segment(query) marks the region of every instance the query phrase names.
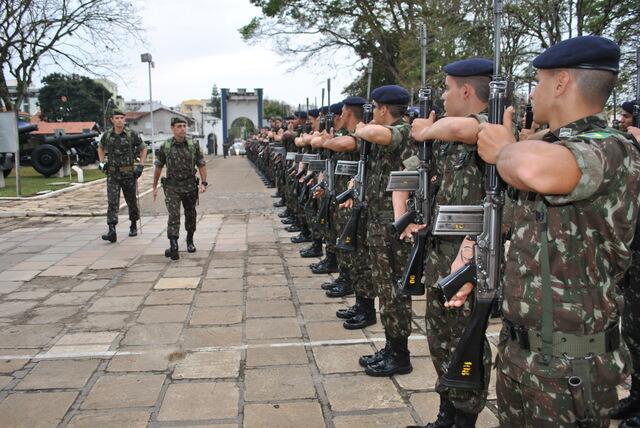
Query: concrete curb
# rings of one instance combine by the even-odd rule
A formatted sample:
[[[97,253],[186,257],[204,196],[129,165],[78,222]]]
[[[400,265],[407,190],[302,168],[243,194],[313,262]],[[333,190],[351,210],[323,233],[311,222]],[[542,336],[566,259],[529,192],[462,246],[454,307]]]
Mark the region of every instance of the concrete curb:
[[[42,195],[27,197],[0,197],[0,201],[4,200],[9,201],[22,201],[41,200],[50,198],[58,195],[64,193],[82,188],[96,184],[106,182],[106,177],[85,183],[73,183],[68,187],[62,189],[56,190],[46,194]]]

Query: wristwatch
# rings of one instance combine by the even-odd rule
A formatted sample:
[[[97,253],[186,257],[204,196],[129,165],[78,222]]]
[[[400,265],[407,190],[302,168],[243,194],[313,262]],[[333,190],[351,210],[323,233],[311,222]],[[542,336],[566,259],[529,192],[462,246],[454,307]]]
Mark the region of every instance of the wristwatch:
[[[208,182],[204,181],[202,183],[200,183],[206,187],[208,186]]]

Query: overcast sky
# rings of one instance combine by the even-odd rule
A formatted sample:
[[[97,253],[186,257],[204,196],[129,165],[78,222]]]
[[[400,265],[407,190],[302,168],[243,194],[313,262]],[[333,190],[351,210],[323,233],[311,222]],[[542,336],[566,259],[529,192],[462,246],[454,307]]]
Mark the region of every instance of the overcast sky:
[[[153,98],[171,106],[187,99],[198,98],[209,98],[214,82],[220,88],[264,88],[265,97],[285,101],[297,108],[298,103],[304,103],[307,95],[312,102],[315,96],[320,103],[321,88],[326,86],[326,78],[332,78],[332,102],[338,101],[343,88],[354,79],[355,75],[352,70],[343,70],[338,74],[329,75],[327,70],[302,69],[288,74],[285,59],[273,52],[268,44],[250,46],[241,39],[238,29],[249,22],[252,17],[259,15],[259,10],[250,4],[248,0],[158,0],[141,0],[144,5],[143,16],[146,33],[146,48],[153,56],[155,67],[152,71]],[[112,78],[117,83],[120,94],[126,99],[149,99],[147,65],[140,62],[140,52],[135,48],[130,51],[130,68],[123,71],[124,80]]]

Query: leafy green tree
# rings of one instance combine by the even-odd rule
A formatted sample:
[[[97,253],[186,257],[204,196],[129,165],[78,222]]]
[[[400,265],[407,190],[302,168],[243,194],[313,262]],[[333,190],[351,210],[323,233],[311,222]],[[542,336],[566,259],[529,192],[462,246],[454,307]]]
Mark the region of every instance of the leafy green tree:
[[[289,115],[293,110],[291,106],[282,101],[276,100],[265,99],[263,103],[263,111],[264,117],[268,119],[275,116],[279,116],[283,117]]]
[[[49,121],[93,121],[102,124],[105,116],[110,113],[105,111],[107,100],[113,95],[102,85],[87,77],[74,74],[68,75],[53,72],[42,79],[43,84],[38,97],[41,111],[44,118]]]
[[[219,118],[221,114],[221,95],[218,86],[214,83],[212,90],[211,99],[211,103],[213,111],[214,116]]]

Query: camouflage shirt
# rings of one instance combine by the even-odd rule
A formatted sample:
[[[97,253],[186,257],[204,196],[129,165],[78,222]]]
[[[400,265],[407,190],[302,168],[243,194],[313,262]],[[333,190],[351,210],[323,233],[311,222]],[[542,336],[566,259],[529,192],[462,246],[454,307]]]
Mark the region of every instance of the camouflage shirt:
[[[570,194],[562,195],[543,195],[522,191],[514,195],[512,211],[514,229],[506,260],[503,312],[505,318],[515,324],[537,331],[541,331],[542,297],[541,248],[540,228],[541,208],[547,212],[550,272],[553,301],[553,330],[576,335],[595,334],[613,326],[619,321],[618,294],[616,287],[628,266],[630,257],[630,244],[633,237],[638,209],[638,200],[640,180],[640,153],[623,133],[607,127],[604,113],[584,118],[546,134],[543,139],[549,143],[562,145],[570,150],[575,157],[581,173],[580,181]],[[509,341],[501,361],[510,363],[502,369],[515,379],[535,387],[538,376],[558,378],[570,375],[570,365],[563,359],[553,358],[550,367],[540,363],[541,354],[524,350]],[[626,353],[622,348],[615,352],[594,356],[594,362],[597,368],[595,383],[603,386],[619,384],[624,371]]]
[[[168,156],[164,144],[156,153],[156,160],[155,165],[161,167],[167,166],[166,175],[168,179],[180,181],[195,177],[195,167],[204,166],[206,163],[201,152],[199,144],[192,140],[186,140],[180,143],[173,137],[163,144],[171,143],[171,147]],[[191,143],[192,149],[188,148]]]
[[[410,136],[412,126],[400,120],[390,126],[385,126],[392,132],[392,140],[390,145],[371,144],[371,148],[368,158],[365,200],[367,204],[368,216],[370,223],[386,223],[393,220],[392,194],[386,190],[391,171],[398,171],[402,169],[402,161],[415,153],[416,148]]]
[[[103,148],[107,154],[109,164],[113,166],[131,166],[135,163],[137,155],[146,147],[142,140],[136,132],[125,128],[122,133],[117,134],[113,128],[103,134],[99,143],[99,147]]]

